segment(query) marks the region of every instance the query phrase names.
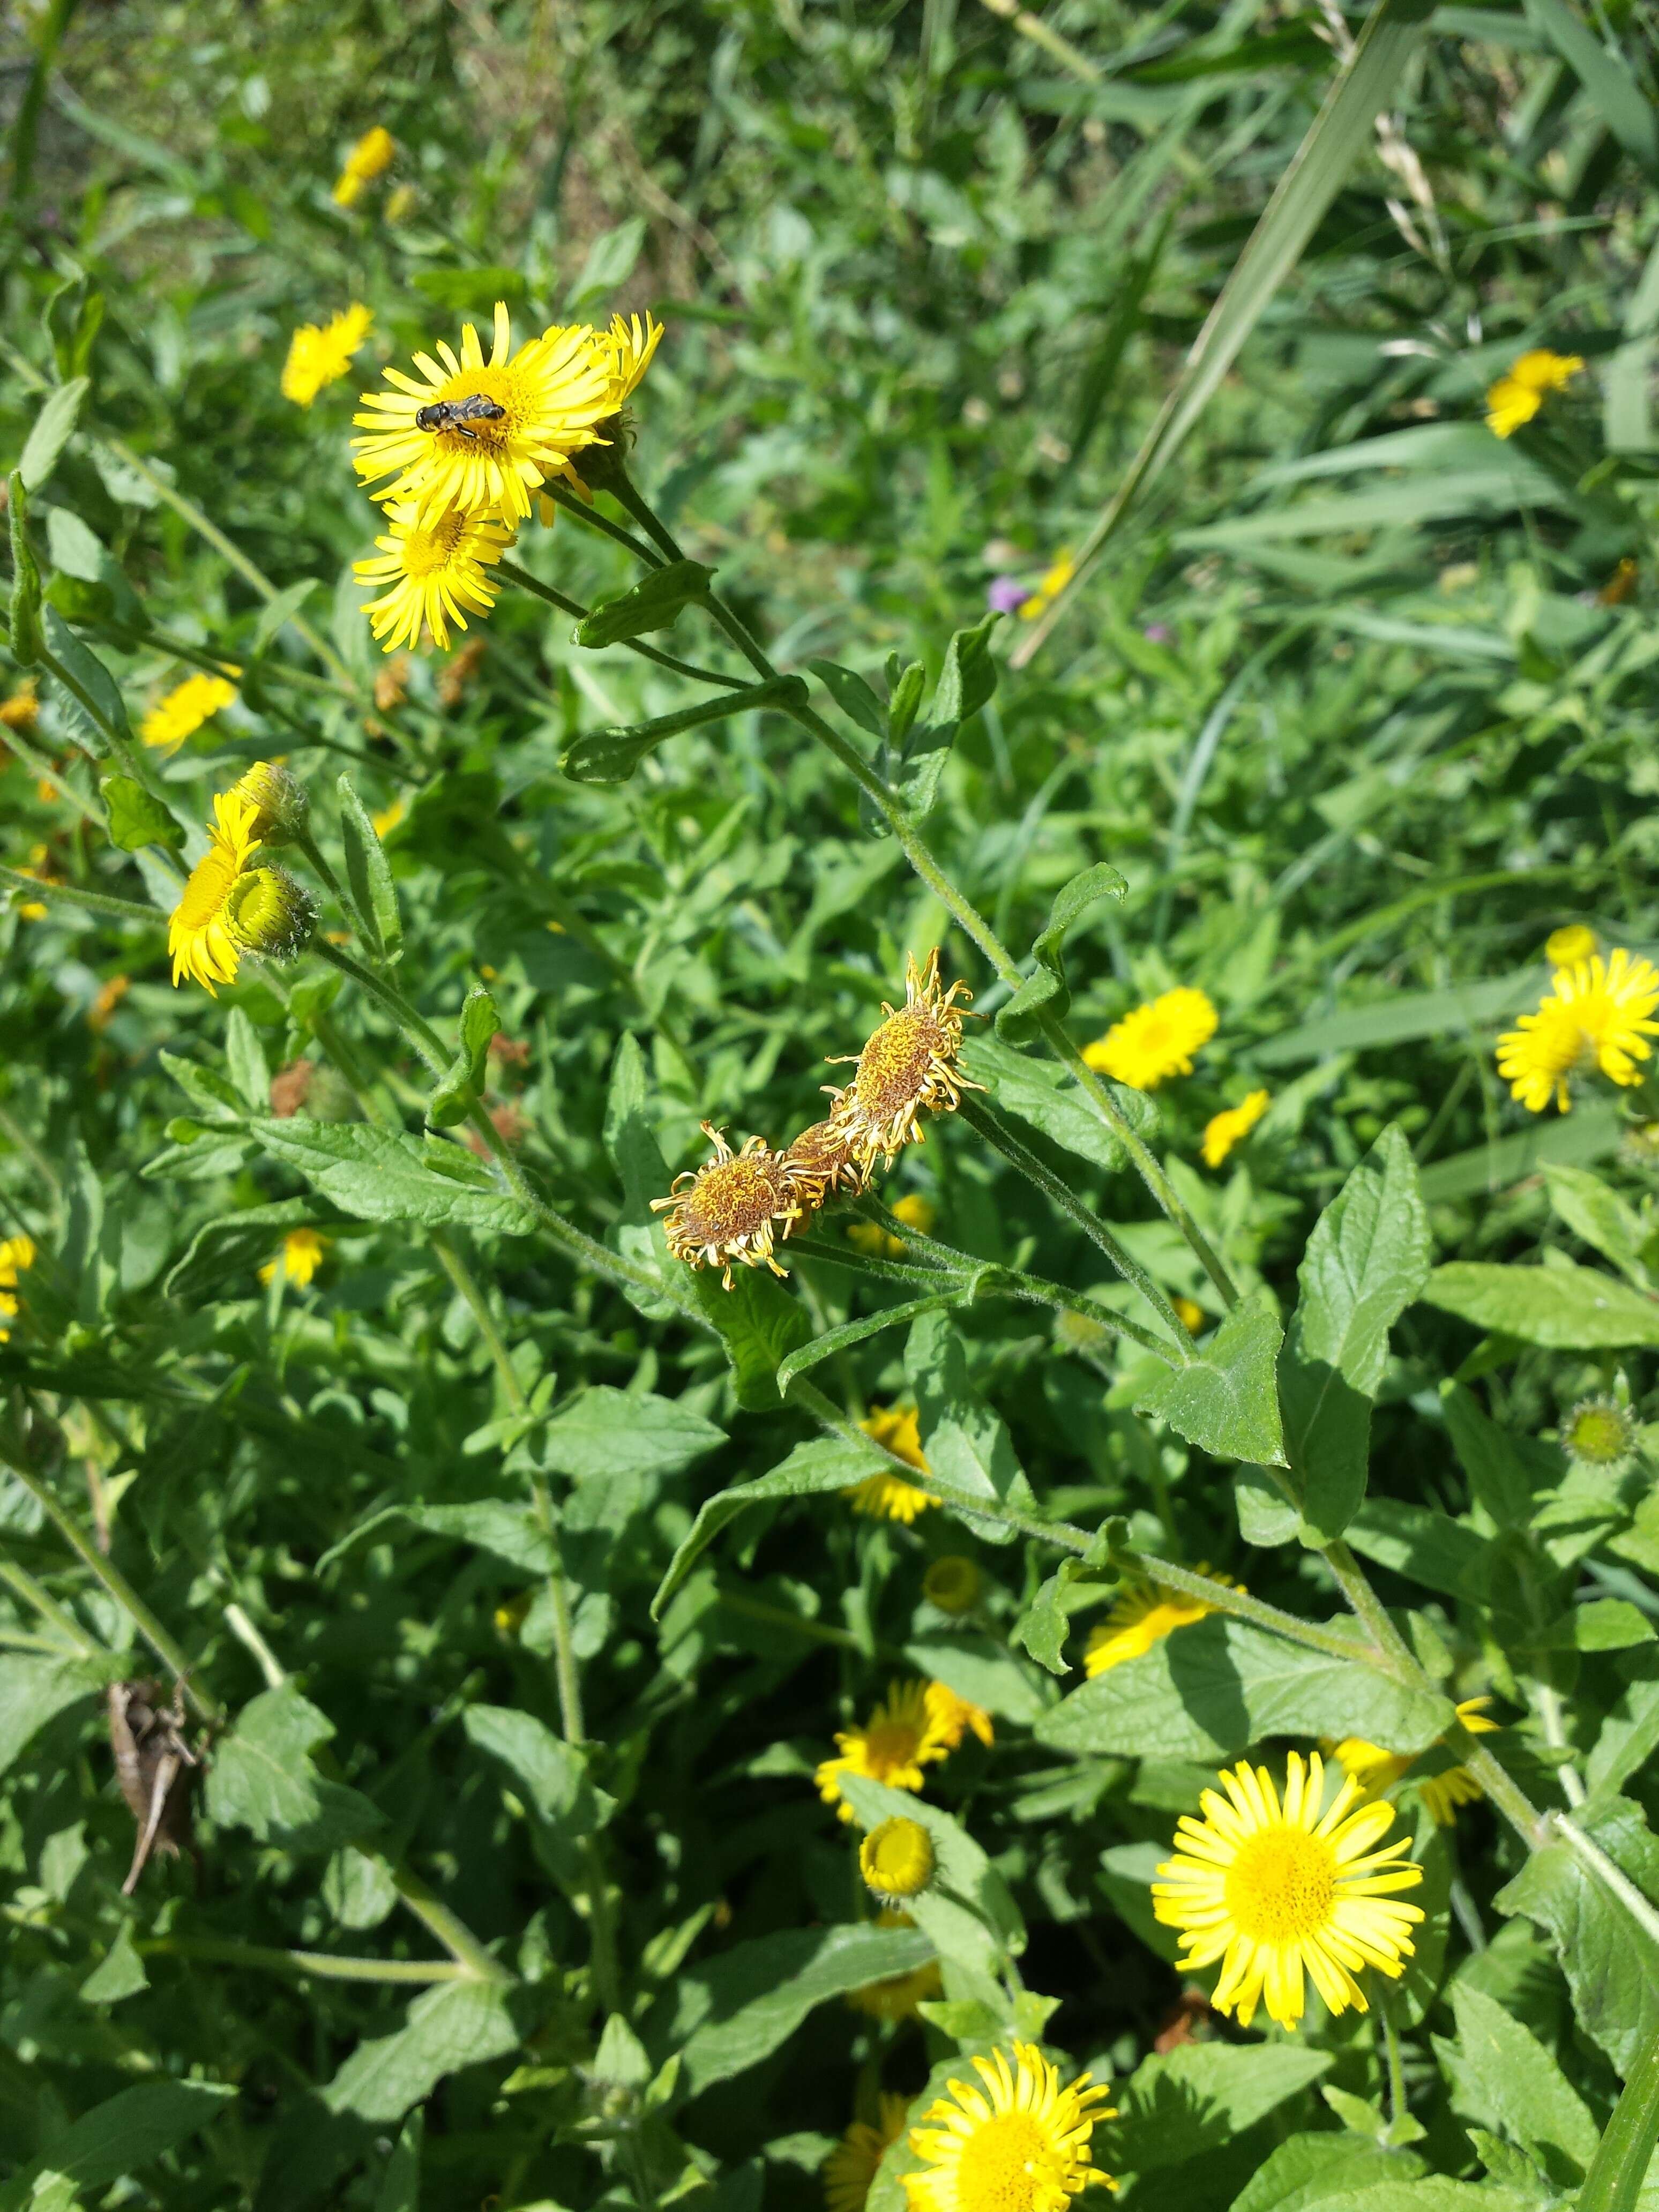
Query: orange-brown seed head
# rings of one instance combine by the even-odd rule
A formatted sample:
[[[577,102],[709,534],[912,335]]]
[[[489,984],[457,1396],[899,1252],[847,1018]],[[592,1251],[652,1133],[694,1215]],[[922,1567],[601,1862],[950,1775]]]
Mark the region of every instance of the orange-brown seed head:
[[[716,1150],[714,1160],[678,1179],[670,1197],[652,1200],[653,1210],[669,1210],[664,1230],[672,1255],[692,1266],[721,1266],[724,1286],[732,1288],[731,1263],[768,1267],[780,1277],[787,1273],[772,1256],[780,1227],[784,1237],[817,1200],[786,1154],[775,1153],[761,1136],[751,1136],[735,1155],[720,1133],[707,1121],[701,1126]]]

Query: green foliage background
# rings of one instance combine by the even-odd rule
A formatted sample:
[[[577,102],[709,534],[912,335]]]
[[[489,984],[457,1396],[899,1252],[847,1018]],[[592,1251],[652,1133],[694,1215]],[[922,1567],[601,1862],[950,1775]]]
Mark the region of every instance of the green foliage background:
[[[36,1242],[0,1355],[0,2206],[759,2210],[819,2199],[817,2169],[879,2086],[917,2096],[1011,2031],[1111,2077],[1121,2115],[1095,2139],[1127,2207],[1638,2203],[1659,2030],[1659,1536],[1645,1424],[1659,1326],[1648,1169],[1626,1125],[1659,1115],[1647,1085],[1535,1122],[1507,1098],[1491,1054],[1497,1029],[1537,1001],[1545,935],[1567,921],[1654,951],[1652,333],[1659,327],[1659,127],[1650,9],[1380,10],[1369,52],[1403,41],[1287,279],[1253,303],[1235,365],[1183,442],[1131,467],[1366,15],[1068,0],[1014,21],[976,1],[157,6],[22,17],[1,80],[8,123],[0,444],[27,487],[52,646],[105,721],[140,714],[198,659],[242,671],[240,702],[149,776],[198,849],[210,800],[248,762],[282,754],[337,866],[364,805],[385,831],[402,957],[387,972],[454,1050],[468,990],[486,982],[514,1051],[485,1063],[486,1105],[568,1234],[422,1126],[432,1079],[383,1004],[313,955],[215,1000],[168,983],[160,921],[68,894],[171,908],[165,848],[120,849],[106,816],[108,730],[50,673],[4,774],[5,857],[64,888],[0,916],[0,1228]],[[935,680],[995,574],[1035,581],[1128,483],[1101,557],[1030,653],[1014,619],[994,635],[995,696],[963,722],[922,831],[954,885],[1018,955],[1109,861],[1127,895],[1087,906],[1048,1006],[1074,1044],[1175,984],[1209,993],[1221,1012],[1196,1071],[1129,1111],[1245,1301],[1228,1303],[1030,1024],[969,1045],[994,1125],[1030,1151],[1046,1193],[963,1117],[939,1120],[878,1188],[935,1207],[935,1237],[895,1264],[861,1257],[832,1212],[785,1288],[743,1273],[730,1297],[666,1260],[647,1201],[703,1153],[699,1121],[783,1139],[817,1113],[826,1055],[854,1053],[909,950],[960,974],[994,1015],[1012,989],[799,722],[755,710],[674,737],[619,786],[561,769],[580,737],[675,711],[684,679],[505,592],[460,679],[417,655],[401,704],[375,704],[380,668],[349,562],[368,550],[345,444],[355,382],[301,412],[280,396],[291,329],[351,300],[374,309],[360,368],[404,357],[505,297],[520,327],[655,307],[669,335],[639,398],[635,477],[816,708],[868,760],[884,725],[890,654]],[[1453,1830],[1397,1791],[1427,1876],[1418,1954],[1390,2002],[1247,2034],[1200,2007],[1176,2033],[1182,1984],[1145,1885],[1217,1765],[1365,1735],[1418,1757],[1417,1779],[1455,1757],[1449,1699],[1486,1692],[1503,1802],[1466,1808]],[[871,1929],[848,1835],[811,1771],[890,1679],[936,1674],[991,1711],[997,1739],[931,1771],[926,1801],[965,1905],[912,1931]],[[157,1860],[123,1892],[133,1821],[114,1787],[100,1694],[112,1679],[179,1672],[209,1735],[194,1856]],[[1088,1626],[1148,1559],[1225,1571],[1281,1623],[1215,1620],[1080,1688]],[[855,1518],[837,1492],[882,1461],[852,1426],[872,1406],[916,1402],[938,1465],[972,1465],[981,1514]],[[1087,1224],[1204,1316],[1200,1358],[1179,1370],[1112,1334],[1102,1315],[1153,1322]],[[625,550],[562,516],[520,558],[581,605],[626,587]],[[1535,425],[1503,444],[1482,421],[1486,386],[1525,348],[1585,358]],[[1556,1437],[1588,1394],[1628,1405],[1639,1448],[1627,1468],[1571,1463]],[[872,2023],[842,2001],[939,1951],[948,2002],[925,2021]],[[349,215],[329,187],[372,123],[397,139],[398,164]],[[1262,1127],[1218,1172],[1198,1164],[1204,1124],[1259,1085]],[[921,1592],[932,1559],[967,1554],[986,1595],[966,1623]],[[308,1287],[258,1273],[289,1227],[331,1240]],[[336,1068],[308,1112],[273,1118],[272,1074],[300,1058]],[[696,610],[659,645],[738,665]],[[895,2212],[902,2147],[870,2195]]]

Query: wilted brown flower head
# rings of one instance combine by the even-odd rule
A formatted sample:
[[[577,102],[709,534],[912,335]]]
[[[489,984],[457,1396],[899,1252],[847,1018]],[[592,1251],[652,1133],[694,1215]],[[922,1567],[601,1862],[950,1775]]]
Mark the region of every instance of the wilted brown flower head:
[[[962,1039],[963,1012],[955,1003],[957,994],[971,995],[959,981],[941,989],[936,947],[923,971],[918,969],[913,956],[907,956],[906,1004],[896,1011],[884,1002],[885,1017],[858,1055],[854,1079],[843,1091],[830,1091],[833,1104],[830,1122],[853,1152],[867,1164],[881,1153],[889,1164],[918,1131],[917,1116],[921,1109],[954,1110],[964,1089],[978,1089],[955,1066]]]
[[[440,702],[446,709],[453,708],[459,702],[485,655],[487,643],[481,638],[474,638],[459,649],[439,674],[436,687]]]
[[[383,712],[389,712],[400,705],[406,697],[411,664],[407,655],[399,654],[386,663],[376,672],[373,687],[374,704]]]
[[[316,1071],[316,1064],[303,1057],[285,1066],[270,1080],[270,1107],[274,1118],[290,1118],[298,1114],[304,1105]]]
[[[846,1131],[830,1119],[816,1122],[799,1133],[788,1146],[786,1157],[798,1169],[804,1182],[814,1187],[812,1206],[821,1205],[826,1197],[841,1190],[856,1194],[866,1186],[869,1172],[869,1158],[860,1157],[852,1147]]]
[[[772,1256],[780,1224],[783,1237],[817,1203],[810,1183],[787,1154],[775,1152],[762,1136],[751,1136],[736,1155],[711,1122],[701,1127],[714,1147],[714,1159],[676,1178],[670,1196],[652,1200],[653,1210],[670,1209],[664,1228],[672,1255],[694,1267],[720,1266],[724,1287],[732,1288],[731,1266],[734,1261],[750,1267],[764,1264],[781,1278],[788,1273]]]

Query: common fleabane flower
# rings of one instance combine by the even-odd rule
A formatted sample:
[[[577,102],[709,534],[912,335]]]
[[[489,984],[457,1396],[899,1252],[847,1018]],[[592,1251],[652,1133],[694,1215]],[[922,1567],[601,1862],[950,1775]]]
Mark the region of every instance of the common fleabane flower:
[[[281,959],[301,951],[315,924],[315,904],[300,885],[279,869],[256,865],[258,808],[246,799],[231,792],[216,796],[208,850],[192,870],[169,922],[168,941],[174,988],[187,975],[216,996],[216,984],[235,981],[240,953],[249,952]]]
[[[855,1512],[909,1524],[923,1511],[940,1502],[934,1495],[883,1468],[843,1492]],[[921,1449],[916,1410],[875,1407],[859,1425],[878,1443],[924,1475],[931,1472]]]
[[[1559,355],[1546,348],[1524,352],[1504,374],[1494,382],[1487,392],[1486,424],[1498,437],[1506,439],[1537,416],[1547,395],[1563,389],[1585,367],[1582,356]]]
[[[387,531],[375,538],[378,554],[355,563],[355,573],[362,588],[387,587],[365,607],[374,633],[386,653],[418,644],[423,627],[442,650],[449,647],[451,624],[465,631],[467,611],[486,615],[495,604],[495,589],[486,573],[512,545],[514,532],[495,518],[452,508],[422,520],[414,502],[405,502],[390,511]]]
[[[262,1266],[258,1272],[259,1281],[269,1285],[274,1279],[280,1266],[288,1281],[299,1288],[309,1285],[322,1263],[330,1242],[313,1229],[302,1227],[292,1230],[285,1236],[279,1257]]]
[[[356,204],[366,185],[379,178],[391,167],[396,155],[396,143],[385,126],[375,125],[357,141],[348,155],[331,195],[337,204],[347,208]]]
[[[1329,1747],[1333,1755],[1368,1796],[1379,1796],[1405,1777],[1415,1762],[1413,1755],[1397,1753],[1359,1738],[1347,1738]],[[1485,1796],[1482,1786],[1468,1767],[1460,1764],[1443,1768],[1440,1772],[1413,1778],[1418,1795],[1437,1826],[1452,1826],[1458,1806],[1477,1802]],[[1495,1732],[1500,1724],[1484,1717],[1491,1698],[1482,1696],[1460,1701],[1455,1707],[1456,1717],[1467,1731],[1474,1735]]]
[[[990,1712],[963,1698],[940,1680],[929,1681],[926,1692],[926,1704],[937,1738],[948,1753],[958,1748],[969,1731],[988,1749],[994,1741],[994,1728]]]
[[[849,1773],[866,1777],[896,1789],[919,1791],[923,1785],[925,1766],[945,1758],[949,1748],[927,1701],[927,1685],[920,1680],[890,1685],[887,1699],[878,1705],[866,1724],[836,1734],[837,1756],[818,1765],[814,1778],[824,1803],[837,1806],[841,1820],[850,1823],[855,1816],[842,1796],[841,1779]]]
[[[141,722],[139,733],[144,744],[151,748],[172,751],[238,697],[235,685],[223,678],[200,672],[191,674],[150,708]]]
[[[1138,1581],[1123,1588],[1105,1620],[1092,1630],[1085,1655],[1085,1673],[1091,1678],[1146,1653],[1179,1628],[1198,1622],[1218,1608],[1200,1596],[1170,1589],[1152,1581]],[[1198,1571],[1222,1588],[1236,1588],[1231,1577],[1201,1566]]]
[[[301,407],[310,408],[319,391],[347,376],[354,356],[365,341],[373,320],[370,308],[358,301],[322,325],[303,325],[295,330],[281,376],[282,396]]]
[[[732,1288],[731,1264],[764,1265],[781,1278],[788,1273],[773,1256],[778,1235],[785,1237],[811,1207],[811,1194],[787,1154],[775,1153],[760,1135],[750,1136],[740,1152],[734,1153],[714,1124],[700,1125],[714,1148],[714,1159],[676,1178],[669,1196],[651,1200],[653,1211],[665,1211],[665,1232],[671,1255],[693,1267],[720,1266],[725,1288]]]
[[[903,2130],[908,2110],[907,2099],[890,2093],[880,2094],[878,2123],[854,2121],[827,2158],[822,2170],[827,2212],[864,2212],[869,2191],[886,2150]]]
[[[1659,973],[1650,961],[1620,947],[1605,960],[1598,955],[1556,971],[1551,989],[1534,1013],[1521,1017],[1515,1030],[1498,1037],[1497,1066],[1516,1099],[1531,1111],[1541,1114],[1553,1099],[1563,1114],[1571,1109],[1571,1077],[1596,1070],[1618,1085],[1629,1088],[1643,1080],[1638,1062],[1651,1056],[1650,1038],[1659,1035],[1659,1022],[1650,1018],[1659,1003]]]
[[[464,325],[459,355],[445,343],[413,357],[419,380],[395,368],[384,372],[390,389],[365,394],[355,422],[370,434],[352,441],[356,467],[365,485],[392,479],[375,496],[388,503],[411,501],[422,519],[432,520],[453,508],[470,517],[492,513],[514,526],[531,512],[531,495],[549,475],[564,473],[572,455],[594,441],[597,427],[611,410],[612,374],[609,363],[595,356],[587,326],[554,327],[513,351],[508,309],[495,303],[491,356],[485,361],[475,326]],[[501,410],[422,430],[415,418],[428,406],[473,399]]]
[[[37,1251],[33,1241],[24,1233],[0,1240],[0,1344],[9,1340],[10,1324],[19,1311],[18,1284],[20,1275],[33,1267]]]
[[[934,1871],[935,1856],[929,1832],[919,1822],[899,1815],[881,1822],[866,1835],[859,1850],[860,1871],[871,1893],[888,1901],[899,1902],[916,1896],[927,1886]]]
[[[867,1163],[880,1154],[890,1163],[904,1145],[920,1134],[916,1120],[921,1110],[954,1110],[963,1091],[982,1088],[966,1079],[956,1063],[962,1040],[963,1014],[955,1000],[972,995],[959,981],[942,988],[936,947],[923,970],[907,955],[906,1004],[896,1010],[884,1001],[884,1018],[856,1058],[855,1077],[843,1091],[832,1091],[831,1126],[840,1132],[854,1154]]]
[[[955,2078],[909,2135],[910,2146],[925,2166],[903,2179],[909,2212],[1063,2212],[1069,2200],[1092,2185],[1114,2185],[1109,2177],[1094,2166],[1090,2155],[1093,2127],[1115,2114],[1103,2103],[1110,2092],[1085,2074],[1062,2089],[1058,2071],[1035,2045],[1016,2040],[1010,2056],[1003,2050],[971,2060],[981,2086]]]
[[[1084,1048],[1082,1057],[1089,1066],[1131,1088],[1151,1091],[1172,1076],[1191,1074],[1195,1053],[1213,1037],[1219,1022],[1215,1006],[1202,990],[1182,986],[1130,1011],[1101,1038]]]
[[[1206,1166],[1218,1168],[1267,1112],[1271,1095],[1263,1088],[1250,1092],[1240,1104],[1214,1115],[1206,1124],[1201,1139],[1201,1154]]]
[[[1319,1755],[1288,1757],[1283,1803],[1268,1771],[1243,1762],[1218,1777],[1223,1789],[1202,1793],[1203,1820],[1183,1815],[1176,1826],[1180,1850],[1159,1867],[1151,1891],[1157,1919],[1180,1930],[1186,1969],[1224,1962],[1211,2002],[1248,2027],[1264,2000],[1270,2018],[1284,2028],[1295,2027],[1306,2008],[1304,1974],[1334,2014],[1368,2005],[1356,1975],[1368,1966],[1397,1978],[1414,1948],[1410,1930],[1424,1913],[1392,1896],[1423,1879],[1403,1838],[1377,1848],[1395,1818],[1386,1802],[1357,1805],[1361,1784],[1349,1776],[1322,1816],[1325,1769]]]

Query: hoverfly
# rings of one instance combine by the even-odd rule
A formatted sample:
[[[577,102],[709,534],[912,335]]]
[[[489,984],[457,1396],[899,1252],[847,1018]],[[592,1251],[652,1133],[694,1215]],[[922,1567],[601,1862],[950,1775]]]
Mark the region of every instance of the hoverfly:
[[[507,416],[505,408],[483,394],[473,393],[459,399],[432,403],[419,409],[414,417],[416,428],[434,434],[451,429],[477,443],[479,434],[468,425],[476,421],[500,421]]]

